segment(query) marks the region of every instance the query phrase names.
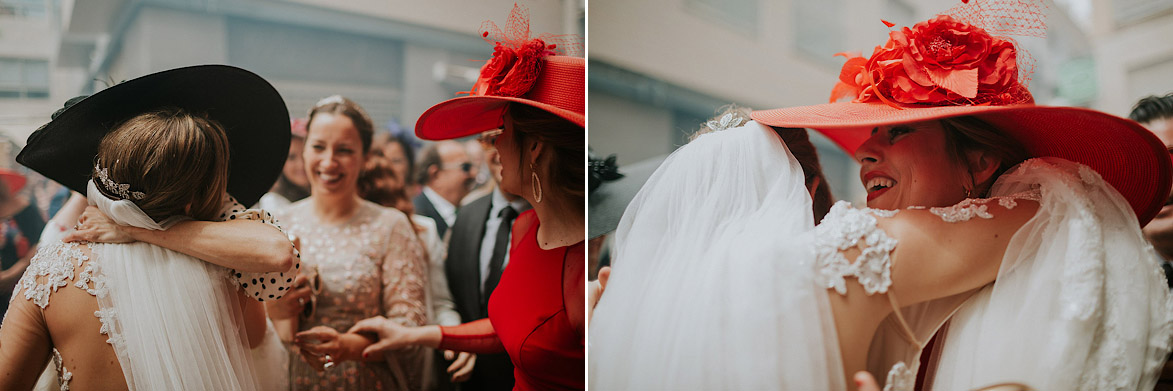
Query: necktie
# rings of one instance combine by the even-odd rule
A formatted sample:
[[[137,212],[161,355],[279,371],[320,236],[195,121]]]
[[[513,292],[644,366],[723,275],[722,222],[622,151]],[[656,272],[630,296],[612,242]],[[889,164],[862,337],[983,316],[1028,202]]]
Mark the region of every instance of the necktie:
[[[489,273],[484,286],[484,291],[482,297],[483,305],[487,306],[488,298],[497,285],[501,277],[502,273],[504,260],[509,243],[513,220],[517,217],[517,213],[511,206],[507,206],[500,211],[501,221],[497,231],[493,250],[489,264]]]

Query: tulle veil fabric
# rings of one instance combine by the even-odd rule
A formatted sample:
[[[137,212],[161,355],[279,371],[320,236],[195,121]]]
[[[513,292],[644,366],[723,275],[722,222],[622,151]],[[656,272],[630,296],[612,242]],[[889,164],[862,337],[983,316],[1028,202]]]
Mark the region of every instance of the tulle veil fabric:
[[[813,254],[802,235],[813,228],[810,196],[805,186],[803,171],[779,137],[770,129],[750,121],[743,126],[703,135],[670,155],[628,206],[616,232],[613,274],[591,320],[589,375],[592,388],[611,390],[688,389],[845,389],[836,333],[825,289],[814,282]]]
[[[98,315],[103,324],[101,332],[108,336],[118,358],[130,390],[148,390],[179,389],[196,390],[260,390],[256,374],[273,372],[265,368],[255,368],[243,328],[243,317],[236,298],[237,287],[226,269],[183,254],[146,243],[123,244],[92,244],[93,256],[91,260],[99,305]],[[165,226],[156,224],[130,201],[110,199],[99,193],[91,180],[87,194],[89,201],[118,223],[159,230]]]
[[[939,337],[927,383],[937,390],[970,389],[1009,381],[1020,382],[1040,390],[1152,390],[1173,341],[1173,310],[1164,276],[1154,251],[1141,234],[1136,217],[1123,197],[1090,168],[1057,158],[1030,159],[1001,177],[990,191],[995,196],[1037,191],[1041,196],[1039,212],[1013,236],[1004,256],[996,282],[977,293],[959,309]]]

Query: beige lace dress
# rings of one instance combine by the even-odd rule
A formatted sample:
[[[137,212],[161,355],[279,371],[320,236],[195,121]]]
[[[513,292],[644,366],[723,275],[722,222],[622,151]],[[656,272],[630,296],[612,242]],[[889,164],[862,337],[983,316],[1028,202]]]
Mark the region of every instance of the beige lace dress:
[[[292,204],[279,218],[287,232],[300,237],[302,260],[308,273],[315,269],[320,275],[321,285],[313,315],[300,321],[299,330],[306,330],[323,324],[343,333],[360,320],[380,315],[405,325],[416,326],[427,324],[426,296],[428,264],[408,218],[401,212],[363,200],[350,221],[340,225],[323,224],[315,215],[311,198]],[[420,388],[425,357],[423,349],[411,348],[387,354],[384,362],[342,362],[319,374],[292,351],[290,360],[291,382],[293,390],[415,390]]]

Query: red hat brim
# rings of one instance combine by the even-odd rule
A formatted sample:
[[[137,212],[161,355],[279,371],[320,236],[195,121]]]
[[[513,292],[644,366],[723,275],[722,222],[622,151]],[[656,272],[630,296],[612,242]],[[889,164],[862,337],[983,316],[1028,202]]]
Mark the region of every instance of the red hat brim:
[[[827,136],[851,155],[871,134],[872,129],[878,126],[925,121],[961,116],[975,116],[995,126],[1020,142],[1032,157],[1057,157],[1083,164],[1095,170],[1129,202],[1142,227],[1155,217],[1167,200],[1173,180],[1173,167],[1168,150],[1157,137],[1134,121],[1083,108],[1038,106],[1034,105],[920,107],[899,109],[880,103],[861,103],[841,102],[818,105],[757,111],[752,113],[752,118],[760,123],[774,127],[812,128]]]
[[[565,119],[581,127],[585,127],[585,60],[577,57],[551,56],[545,59],[539,78],[531,90],[521,97],[474,95],[455,98],[434,105],[421,115],[415,125],[417,137],[429,140],[443,140],[463,137],[501,127],[505,108],[510,103],[520,103],[539,108]]]
[[[0,179],[8,188],[9,193],[13,194],[20,191],[24,187],[27,182],[26,176],[11,170],[4,169],[0,169]]]

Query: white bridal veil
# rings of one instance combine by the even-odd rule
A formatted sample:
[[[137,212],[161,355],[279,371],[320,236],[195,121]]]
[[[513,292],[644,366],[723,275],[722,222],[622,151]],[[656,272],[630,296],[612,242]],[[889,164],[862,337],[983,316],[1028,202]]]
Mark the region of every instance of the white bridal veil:
[[[965,389],[1010,381],[1023,383],[1040,390],[1152,390],[1168,351],[1173,330],[1173,314],[1168,289],[1155,252],[1142,235],[1135,215],[1125,200],[1093,170],[1062,159],[1046,158],[1028,160],[1000,178],[990,193],[996,196],[1035,190],[1041,192],[1040,211],[1011,238],[995,283],[981,290],[958,311],[939,338],[929,383],[937,390]]]
[[[110,338],[130,390],[255,390],[259,388],[256,373],[265,371],[254,368],[248,343],[243,328],[242,312],[238,306],[236,285],[226,269],[183,254],[146,243],[93,244],[93,273],[100,311],[98,315],[103,324],[101,332]],[[114,201],[102,195],[91,181],[88,190],[88,199],[117,223],[150,229],[163,229],[128,200]]]
[[[810,196],[805,186],[802,169],[777,135],[771,129],[750,121],[742,126],[701,136],[670,155],[629,205],[616,231],[613,274],[590,322],[590,385],[599,389],[733,389],[844,389],[838,343],[825,289],[813,281],[813,256],[798,235],[813,228]]]

